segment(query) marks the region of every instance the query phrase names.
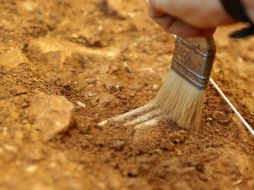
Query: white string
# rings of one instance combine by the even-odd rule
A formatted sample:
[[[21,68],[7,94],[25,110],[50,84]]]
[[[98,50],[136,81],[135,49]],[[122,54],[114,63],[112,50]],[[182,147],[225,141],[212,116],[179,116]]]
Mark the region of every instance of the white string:
[[[254,135],[254,131],[253,129],[243,117],[234,106],[226,96],[220,88],[211,77],[210,80],[210,81],[212,84],[223,98],[231,108],[237,116],[241,121],[243,124],[251,134],[253,137]]]

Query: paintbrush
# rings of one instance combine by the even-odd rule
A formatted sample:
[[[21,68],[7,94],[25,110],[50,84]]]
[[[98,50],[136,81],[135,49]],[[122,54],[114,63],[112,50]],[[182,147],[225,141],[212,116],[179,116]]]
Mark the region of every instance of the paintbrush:
[[[173,54],[173,58],[170,71],[161,89],[157,95],[154,100],[159,107],[164,112],[167,119],[171,120],[176,122],[179,126],[188,130],[194,130],[198,127],[200,122],[205,95],[205,91],[207,87],[209,80],[215,56],[216,50],[215,43],[213,38],[195,38],[189,39],[178,37],[177,36],[176,41],[175,49]]]
[[[215,43],[213,38],[195,38],[189,39],[178,37],[176,37],[175,48],[172,61],[171,68],[167,76],[165,81],[157,95],[152,101],[144,106],[101,122],[98,126],[104,126],[110,124],[122,124],[125,126],[129,126],[133,125],[137,128],[151,126],[155,125],[162,120],[171,120],[177,123],[180,127],[191,131],[196,130],[200,122],[205,95],[205,91],[207,87],[209,80],[216,52]]]

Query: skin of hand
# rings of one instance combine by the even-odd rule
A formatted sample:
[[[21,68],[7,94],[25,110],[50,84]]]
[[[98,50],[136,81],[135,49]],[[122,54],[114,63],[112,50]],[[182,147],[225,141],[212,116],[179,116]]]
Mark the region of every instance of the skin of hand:
[[[150,16],[163,28],[168,32],[185,37],[197,37],[201,36],[206,37],[212,35],[217,27],[222,25],[226,25],[236,23],[224,10],[219,0],[149,0],[148,5],[148,11]]]
[[[254,1],[252,0],[242,0],[242,1],[245,5],[246,10],[248,15],[250,18],[253,24],[254,22]]]

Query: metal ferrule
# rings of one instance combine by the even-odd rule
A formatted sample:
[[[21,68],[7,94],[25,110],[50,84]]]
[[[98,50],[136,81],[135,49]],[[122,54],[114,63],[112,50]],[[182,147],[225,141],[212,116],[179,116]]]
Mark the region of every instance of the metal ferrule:
[[[195,38],[187,39],[177,37],[176,42],[171,69],[175,71],[178,74],[197,88],[201,90],[205,90],[208,84],[213,64],[216,52],[215,42],[213,38]]]

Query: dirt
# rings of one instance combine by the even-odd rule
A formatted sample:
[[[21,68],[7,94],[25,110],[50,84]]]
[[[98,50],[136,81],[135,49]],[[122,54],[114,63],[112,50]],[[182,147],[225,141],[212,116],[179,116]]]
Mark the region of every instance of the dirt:
[[[136,189],[157,190],[172,189],[176,190],[227,189],[254,189],[254,140],[245,129],[230,109],[212,86],[208,88],[201,126],[198,134],[192,134],[180,129],[172,122],[165,123],[152,127],[137,129],[130,127],[116,126],[100,127],[96,124],[105,119],[130,110],[145,104],[155,96],[169,67],[174,46],[174,39],[159,28],[146,14],[145,1],[97,0],[50,1],[38,0],[0,0],[0,114],[0,189],[30,190],[53,190],[57,189],[70,190],[104,190]],[[253,48],[254,38],[234,40],[228,38],[228,33],[240,27],[240,25],[222,28],[217,31],[215,37],[217,44],[217,56],[212,76],[250,124],[254,127],[254,59]]]

